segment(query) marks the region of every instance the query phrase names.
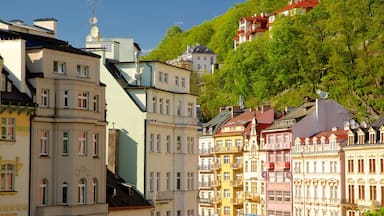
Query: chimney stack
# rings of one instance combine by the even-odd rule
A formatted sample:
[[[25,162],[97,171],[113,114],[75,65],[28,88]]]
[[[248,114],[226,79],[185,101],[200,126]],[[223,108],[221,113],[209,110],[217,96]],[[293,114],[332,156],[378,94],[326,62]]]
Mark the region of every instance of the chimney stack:
[[[34,20],[34,26],[38,27],[52,31],[54,36],[56,37],[57,33],[57,20],[54,18],[39,18]]]

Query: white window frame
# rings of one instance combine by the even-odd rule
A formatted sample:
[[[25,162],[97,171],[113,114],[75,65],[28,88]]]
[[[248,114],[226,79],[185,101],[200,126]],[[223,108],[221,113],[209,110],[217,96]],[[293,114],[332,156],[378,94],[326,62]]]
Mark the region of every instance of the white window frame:
[[[6,140],[15,140],[16,134],[15,135],[16,129],[15,131],[16,125],[16,119],[12,117],[2,117],[1,135],[1,139]]]
[[[46,206],[48,202],[48,181],[46,179],[42,179],[40,182],[40,195],[39,199],[41,207],[42,206]]]
[[[67,205],[68,203],[68,185],[65,181],[61,186],[62,190],[61,189],[62,195],[62,200],[61,200],[63,205]]]
[[[0,166],[0,192],[15,191],[15,172],[16,174],[15,168],[16,168],[14,164],[5,163]]]
[[[54,61],[53,64],[53,72],[56,73],[61,74],[65,74],[66,72],[66,63],[61,61]]]
[[[98,112],[99,110],[99,96],[98,95],[94,95],[93,98],[93,110],[94,112]]]
[[[78,95],[78,101],[77,105],[79,109],[87,110],[89,107],[88,98],[89,100],[89,93],[87,92],[79,92]]]
[[[64,109],[69,108],[69,95],[68,90],[65,90],[64,93],[64,100],[63,107],[66,108]]]
[[[48,130],[41,130],[40,133],[40,156],[48,156],[49,146],[49,134]]]
[[[49,107],[49,89],[42,89],[41,92],[41,102],[40,107],[45,107],[43,108]]]
[[[93,138],[92,142],[93,140],[93,147],[92,156],[94,157],[98,157],[99,155],[99,147],[100,147],[99,143],[100,139],[99,138],[99,134],[97,133],[93,133],[92,138]]]
[[[63,147],[62,151],[63,150],[62,154],[65,155],[69,155],[69,134],[68,132],[64,132],[63,135],[63,139],[62,141]]]
[[[78,203],[80,204],[84,204],[82,205],[86,204],[86,181],[85,179],[81,179],[79,182],[78,187]]]
[[[78,138],[79,144],[79,153],[77,154],[82,155],[87,155],[87,132],[83,131],[81,131]]]
[[[77,65],[77,76],[80,77],[86,78],[89,77],[89,66],[85,65]]]

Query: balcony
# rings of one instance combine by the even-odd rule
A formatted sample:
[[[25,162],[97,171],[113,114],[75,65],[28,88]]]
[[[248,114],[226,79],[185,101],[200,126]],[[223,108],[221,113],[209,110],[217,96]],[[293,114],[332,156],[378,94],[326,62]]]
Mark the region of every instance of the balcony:
[[[209,164],[207,165],[200,165],[199,167],[199,171],[202,172],[212,172],[213,170],[214,165],[213,164]]]
[[[213,169],[216,170],[221,170],[221,164],[220,163],[216,163],[213,165]]]
[[[231,203],[234,205],[243,205],[243,198],[241,197],[237,197],[239,198],[231,198]]]
[[[210,204],[214,202],[214,198],[212,197],[204,197],[199,199],[199,203],[201,203]]]
[[[246,199],[252,202],[260,203],[260,195],[254,192],[245,192],[245,199]]]
[[[265,146],[265,150],[276,150],[289,149],[291,148],[291,144],[289,143],[279,143],[281,144],[273,143],[267,143]]]
[[[237,179],[239,180],[232,180],[231,182],[231,186],[234,187],[242,187],[243,185],[243,180],[241,179]]]
[[[214,183],[214,181],[202,181],[204,182],[199,182],[199,189],[211,189],[213,187]]]
[[[222,202],[222,198],[221,197],[217,197],[213,199],[213,203],[216,204],[218,204]]]
[[[290,162],[280,162],[276,163],[275,169],[280,170],[290,169]]]
[[[275,168],[275,164],[272,162],[266,162],[265,164],[264,162],[264,166],[266,169],[273,170]]]
[[[213,186],[214,187],[221,187],[221,181],[215,180]]]
[[[208,156],[212,155],[213,149],[214,148],[207,148],[203,149],[199,149],[199,155],[202,156]]]
[[[152,200],[156,203],[166,201],[170,201],[174,199],[174,193],[170,191],[163,191],[159,192],[154,192],[152,198]]]
[[[243,168],[243,166],[241,162],[236,162],[238,163],[232,163],[231,166],[233,170],[238,170]]]

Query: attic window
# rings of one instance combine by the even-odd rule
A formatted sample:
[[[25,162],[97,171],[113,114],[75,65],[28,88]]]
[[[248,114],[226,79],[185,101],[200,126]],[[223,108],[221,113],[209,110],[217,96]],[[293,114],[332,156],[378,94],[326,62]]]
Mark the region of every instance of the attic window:
[[[364,134],[359,134],[358,137],[358,144],[364,144]]]
[[[375,144],[376,142],[376,136],[375,132],[370,132],[369,135],[369,143],[371,144]]]
[[[350,145],[353,145],[354,143],[354,135],[352,134],[350,135],[348,135],[348,143],[346,144]]]

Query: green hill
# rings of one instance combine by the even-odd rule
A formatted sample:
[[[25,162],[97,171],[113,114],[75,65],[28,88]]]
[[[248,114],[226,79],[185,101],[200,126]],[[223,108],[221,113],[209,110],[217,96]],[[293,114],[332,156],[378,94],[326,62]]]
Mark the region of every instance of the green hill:
[[[384,58],[383,54],[384,42],[383,32],[384,28],[384,2],[380,0],[369,0],[365,1],[355,0],[322,0],[317,7],[306,14],[298,15],[293,18],[281,17],[273,25],[272,31],[253,41],[243,44],[234,51],[233,46],[233,39],[237,31],[239,18],[245,16],[251,16],[262,11],[267,13],[283,7],[287,4],[286,0],[250,0],[236,5],[224,14],[184,32],[179,27],[174,26],[169,29],[158,47],[143,58],[154,60],[165,61],[176,57],[185,51],[186,46],[198,43],[203,44],[218,53],[218,59],[223,66],[211,76],[202,77],[206,84],[203,92],[200,92],[199,102],[201,105],[204,119],[208,119],[217,113],[219,107],[225,105],[236,105],[240,95],[244,96],[246,107],[252,107],[267,103],[282,111],[287,106],[296,106],[302,103],[304,96],[319,97],[316,93],[317,90],[328,92],[328,98],[332,98],[350,110],[358,120],[364,120],[369,122],[384,114]]]

